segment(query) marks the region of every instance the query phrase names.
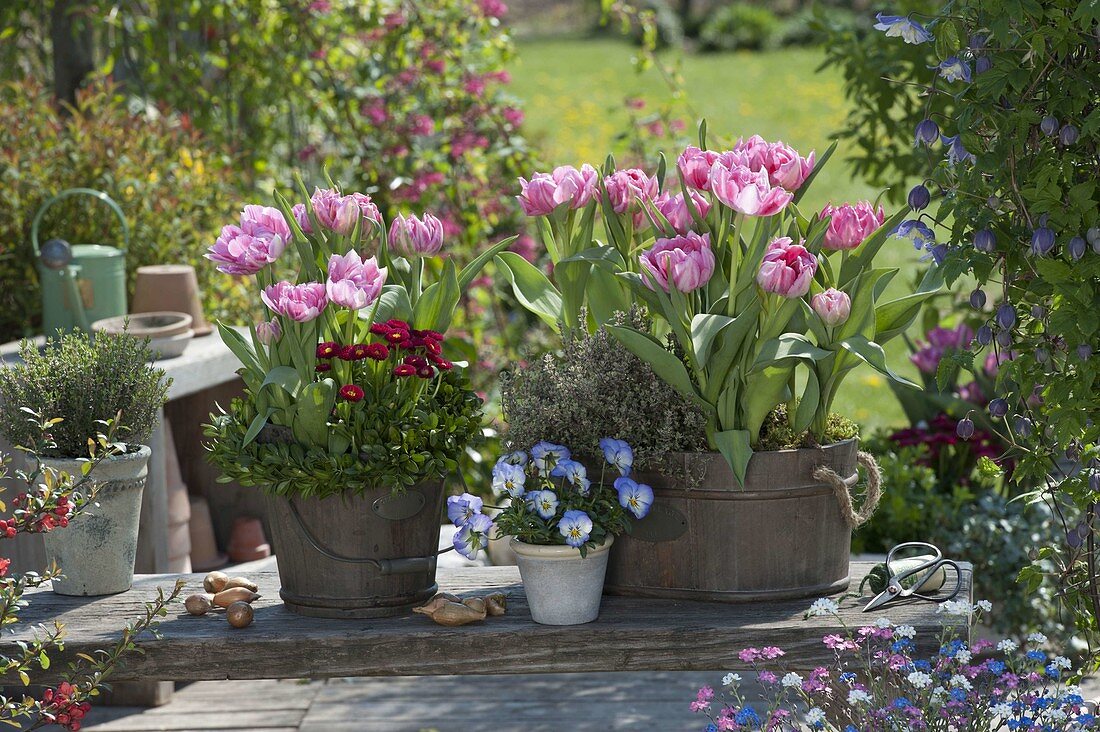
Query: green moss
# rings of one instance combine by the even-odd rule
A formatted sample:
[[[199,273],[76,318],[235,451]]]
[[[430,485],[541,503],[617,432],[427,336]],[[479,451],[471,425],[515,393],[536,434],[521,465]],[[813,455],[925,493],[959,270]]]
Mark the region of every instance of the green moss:
[[[780,405],[766,419],[761,431],[761,435],[757,450],[764,451],[800,448],[805,447],[815,447],[821,444],[828,445],[859,436],[858,426],[851,420],[833,412],[828,416],[824,435],[820,443],[805,431],[796,435],[789,425],[786,405]]]

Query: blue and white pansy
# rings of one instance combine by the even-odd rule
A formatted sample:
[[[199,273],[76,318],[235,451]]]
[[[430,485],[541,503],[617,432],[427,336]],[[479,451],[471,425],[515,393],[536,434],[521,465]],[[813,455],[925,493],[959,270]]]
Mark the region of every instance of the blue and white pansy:
[[[594,525],[587,513],[581,510],[568,510],[563,515],[558,525],[559,532],[565,539],[567,545],[579,548],[588,541]]]
[[[457,526],[461,526],[471,519],[472,517],[481,513],[483,506],[483,500],[479,497],[468,493],[464,493],[460,496],[450,496],[447,500],[447,511],[448,519]]]
[[[526,500],[539,517],[545,520],[552,519],[556,514],[560,503],[555,492],[547,489],[529,492],[526,496]]]
[[[874,29],[885,32],[886,37],[900,37],[907,43],[915,45],[933,40],[932,34],[922,25],[905,16],[897,16],[880,13],[875,16],[878,22],[874,25]]]
[[[516,450],[501,457],[498,462],[502,462],[523,467],[527,465],[529,460],[527,453],[522,450]]]
[[[560,460],[571,458],[571,451],[566,447],[543,441],[536,444],[531,450],[531,457],[533,465],[541,472],[545,473],[551,471]]]
[[[628,511],[637,519],[642,519],[647,515],[654,500],[654,494],[652,488],[645,484],[639,483],[626,476],[622,476],[615,480],[614,485],[617,492],[620,505]]]
[[[589,490],[591,483],[587,476],[587,469],[582,463],[568,458],[559,461],[550,472],[551,477],[562,478],[574,487],[575,487],[583,494],[587,494]]]
[[[600,439],[599,444],[607,463],[619,470],[621,476],[630,476],[634,460],[632,449],[625,441],[609,437]]]
[[[493,522],[490,517],[482,513],[478,513],[465,522],[454,535],[452,542],[456,551],[467,558],[472,560],[476,559],[480,551],[488,546],[490,532],[493,526]]]
[[[492,489],[498,495],[507,495],[513,497],[518,497],[523,495],[525,491],[526,474],[523,467],[501,460],[494,467],[492,473]]]

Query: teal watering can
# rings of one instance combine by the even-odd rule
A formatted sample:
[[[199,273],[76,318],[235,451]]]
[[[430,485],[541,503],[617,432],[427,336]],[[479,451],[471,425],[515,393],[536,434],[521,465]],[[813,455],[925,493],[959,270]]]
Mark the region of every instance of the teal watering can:
[[[100,319],[125,315],[127,311],[125,272],[125,254],[130,242],[130,229],[121,208],[106,193],[86,188],[75,188],[62,191],[44,202],[32,220],[31,239],[42,289],[43,331],[49,337],[59,330],[70,331],[78,329],[90,334],[90,324]],[[106,204],[121,222],[123,243],[122,248],[101,244],[71,244],[60,238],[50,239],[40,246],[38,237],[41,220],[47,210],[59,201],[78,195],[91,196]]]

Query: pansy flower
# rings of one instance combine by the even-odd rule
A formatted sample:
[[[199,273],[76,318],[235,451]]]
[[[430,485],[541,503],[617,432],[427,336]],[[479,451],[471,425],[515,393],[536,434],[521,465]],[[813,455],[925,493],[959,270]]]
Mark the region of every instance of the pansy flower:
[[[498,460],[492,471],[492,489],[498,494],[506,494],[513,497],[518,497],[523,495],[525,491],[524,486],[526,479],[526,475],[522,467]]]
[[[582,510],[569,510],[564,513],[558,525],[559,532],[565,539],[567,545],[574,547],[581,547],[589,540],[593,525],[591,518]]]
[[[621,476],[627,476],[631,472],[634,460],[632,449],[625,441],[609,437],[600,438],[599,444],[607,463],[619,470]]]
[[[632,514],[635,518],[642,519],[647,515],[654,500],[654,494],[651,487],[637,482],[625,475],[615,479],[614,486],[617,492],[620,505]]]
[[[532,447],[531,452],[532,461],[535,467],[541,472],[548,472],[553,469],[557,462],[563,459],[570,459],[571,453],[567,447],[550,443],[545,441],[541,441]]]
[[[552,490],[543,489],[526,494],[526,499],[531,507],[542,519],[547,520],[553,518],[557,511],[559,505],[559,501],[556,494]]]
[[[488,546],[489,534],[494,524],[488,515],[478,513],[470,518],[455,534],[452,543],[457,552],[468,559],[472,560],[476,559],[480,551]]]
[[[481,513],[483,506],[483,500],[479,497],[466,492],[459,496],[450,496],[447,500],[447,511],[448,519],[457,526],[461,526],[471,519],[472,517]]]

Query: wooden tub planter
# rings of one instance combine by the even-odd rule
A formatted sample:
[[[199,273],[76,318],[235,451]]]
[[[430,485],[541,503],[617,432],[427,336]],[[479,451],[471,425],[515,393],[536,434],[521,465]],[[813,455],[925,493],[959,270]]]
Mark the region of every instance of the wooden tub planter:
[[[800,449],[753,453],[742,489],[720,453],[677,453],[670,456],[660,473],[639,473],[635,479],[652,485],[656,498],[647,518],[634,522],[629,533],[620,536],[612,549],[605,592],[618,595],[738,602],[821,596],[844,591],[849,585],[851,527],[833,486],[821,478],[825,467],[851,488],[858,481],[856,438],[818,449]]]
[[[442,480],[422,482],[399,493],[383,488],[322,498],[267,495],[268,519],[276,551],[281,585],[279,594],[288,610],[301,615],[335,618],[365,618],[401,615],[436,594],[436,564],[444,491]]]

